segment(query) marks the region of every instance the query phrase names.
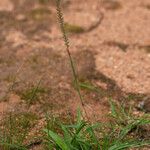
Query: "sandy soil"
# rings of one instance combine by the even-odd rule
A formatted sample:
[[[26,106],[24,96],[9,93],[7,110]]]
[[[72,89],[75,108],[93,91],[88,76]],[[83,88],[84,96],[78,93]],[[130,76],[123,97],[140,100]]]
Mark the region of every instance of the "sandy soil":
[[[96,86],[99,90],[99,92],[83,89],[81,90],[85,100],[85,107],[89,113],[90,120],[107,121],[107,116],[110,110],[108,100],[111,97],[118,102],[123,102],[127,104],[132,104],[137,112],[137,108],[141,102],[145,112],[150,113],[150,27],[150,0],[118,0],[114,1],[108,0],[99,1],[83,0],[67,0],[62,3],[64,16],[66,22],[72,25],[77,26],[85,30],[85,32],[79,33],[69,33],[70,45],[70,49],[76,65],[80,81],[89,83]],[[76,109],[81,104],[73,85],[73,78],[68,58],[66,54],[59,27],[57,23],[57,17],[53,0],[45,4],[40,3],[36,0],[4,0],[0,2],[0,65],[0,118],[8,112],[13,111],[21,112],[24,111],[33,112],[41,116],[47,111],[59,114],[69,113],[75,117]],[[39,92],[32,104],[28,106],[28,91],[38,85],[40,80],[40,87],[45,92]],[[103,19],[100,24],[88,31],[101,17],[103,13]]]

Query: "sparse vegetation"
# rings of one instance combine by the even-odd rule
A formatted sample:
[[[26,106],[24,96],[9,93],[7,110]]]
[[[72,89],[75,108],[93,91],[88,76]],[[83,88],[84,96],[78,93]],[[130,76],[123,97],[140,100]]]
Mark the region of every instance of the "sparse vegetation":
[[[33,104],[38,101],[41,95],[47,92],[47,89],[40,87],[33,87],[31,88],[30,88],[24,91],[23,90],[21,94],[20,92],[21,99],[25,100],[26,103],[30,105],[31,104]]]
[[[27,137],[29,133],[29,131],[31,131],[34,126],[35,125],[38,118],[34,113],[33,115],[30,111],[29,113],[25,112],[20,112],[22,113],[11,113],[6,116],[6,119],[3,120],[3,122],[1,122],[1,126],[4,127],[0,130],[1,134],[0,145],[1,146],[3,150],[24,150],[26,149],[24,145],[23,147],[23,144]]]
[[[47,136],[47,144],[50,150],[51,149],[55,148],[57,150],[61,149],[62,150],[71,150],[76,149],[91,150],[89,149],[96,150],[119,150],[136,147],[146,146],[150,144],[150,140],[144,140],[137,136],[141,129],[144,125],[150,124],[150,122],[149,117],[145,116],[136,118],[128,112],[122,107],[116,107],[114,103],[115,102],[110,101],[111,107],[111,115],[113,118],[110,122],[109,124],[97,123],[92,125],[82,119],[82,116],[80,111],[78,111],[77,119],[75,123],[73,124],[68,125],[60,124],[60,130],[53,130],[50,128],[45,129],[44,131],[46,132]],[[93,131],[97,131],[95,132],[98,138],[98,142]],[[48,120],[47,125],[51,124]]]
[[[9,82],[13,82],[15,78],[15,76],[13,75],[8,75],[7,77],[6,75],[5,81]]]
[[[67,115],[58,117],[46,114],[46,124],[47,124],[43,130],[45,134],[43,134],[43,143],[44,147],[48,149],[52,149],[71,150],[76,149],[81,150],[79,149],[88,150],[92,149],[98,150],[96,149],[103,150],[121,150],[136,147],[149,146],[150,142],[148,138],[144,137],[145,132],[142,133],[142,128],[146,125],[150,125],[150,116],[146,115],[139,117],[135,117],[132,113],[132,109],[125,110],[123,106],[116,105],[112,100],[110,100],[111,112],[110,117],[110,122],[106,123],[100,123],[102,122],[91,124],[83,119],[80,110],[78,110],[77,117],[76,121],[71,121],[69,115],[67,118]],[[8,118],[4,123],[7,130],[5,130],[5,137],[1,137],[0,145],[7,150],[11,150],[15,149],[20,150],[27,150],[26,146],[23,142],[26,138],[29,132],[33,128],[36,123],[37,117],[35,114],[27,113],[22,113],[20,114],[11,114]],[[93,132],[94,131],[98,137],[98,141]]]

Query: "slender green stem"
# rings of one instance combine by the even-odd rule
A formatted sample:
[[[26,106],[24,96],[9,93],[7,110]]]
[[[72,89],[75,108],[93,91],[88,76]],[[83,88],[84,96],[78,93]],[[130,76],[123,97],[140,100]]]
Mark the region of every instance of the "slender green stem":
[[[78,77],[76,71],[73,61],[73,59],[71,55],[70,50],[69,40],[66,33],[64,25],[64,21],[63,14],[61,9],[61,5],[60,4],[61,0],[56,0],[56,4],[57,10],[58,21],[60,26],[64,41],[64,43],[66,47],[66,51],[68,55],[69,59],[73,74],[74,79],[77,92],[80,99],[81,104],[85,114],[85,116],[89,123],[91,124],[88,114],[85,108],[84,101],[84,100],[81,94],[79,80],[78,82]],[[96,136],[93,129],[91,127],[91,129],[93,133],[96,138],[96,140],[98,144],[98,149],[100,150],[100,148],[101,150],[100,145]]]
[[[76,88],[77,92],[81,102],[81,104],[84,110],[84,112],[88,121],[89,121],[89,119],[88,115],[84,106],[84,101],[80,91],[80,87],[76,71],[73,61],[73,59],[71,55],[70,50],[69,40],[66,33],[64,25],[64,22],[63,13],[62,13],[60,4],[61,0],[56,0],[57,8],[57,13],[58,19],[60,26],[63,36],[64,42],[66,47],[66,51],[68,55],[69,59],[73,74]]]

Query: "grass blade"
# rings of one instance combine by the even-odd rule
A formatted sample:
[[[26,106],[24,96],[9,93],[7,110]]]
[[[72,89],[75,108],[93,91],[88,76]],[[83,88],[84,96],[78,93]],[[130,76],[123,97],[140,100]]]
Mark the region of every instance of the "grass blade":
[[[70,150],[62,137],[61,137],[57,134],[49,130],[44,130],[45,132],[49,134],[49,135],[56,143],[62,150]]]

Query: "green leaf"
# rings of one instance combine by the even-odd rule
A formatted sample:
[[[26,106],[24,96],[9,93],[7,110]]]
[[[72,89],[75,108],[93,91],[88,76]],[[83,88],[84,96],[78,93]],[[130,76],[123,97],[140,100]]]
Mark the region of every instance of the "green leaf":
[[[111,98],[109,101],[111,109],[111,112],[112,116],[116,118],[118,115],[118,113],[117,113],[115,105],[113,101],[112,100]]]
[[[96,90],[96,87],[89,83],[79,82],[79,85],[81,88],[93,91]]]
[[[28,149],[24,147],[26,146],[22,146],[15,144],[13,144],[5,142],[0,142],[0,145],[5,146],[6,146],[10,149],[21,150],[26,150]]]
[[[139,119],[141,120],[136,120],[132,123],[128,125],[124,128],[122,130],[120,134],[118,139],[120,140],[124,138],[130,131],[136,127],[147,124],[149,124],[150,121],[149,120]]]
[[[145,142],[139,141],[141,142],[137,141],[133,141],[135,142],[128,142],[122,143],[118,143],[110,147],[108,150],[122,150],[126,148],[130,148],[137,147],[146,146],[150,144],[150,141]]]
[[[77,111],[77,124],[80,124],[82,121],[82,114],[80,108],[78,108]]]
[[[44,130],[47,134],[48,132],[48,134],[56,143],[62,150],[70,150],[62,137],[61,137],[52,131],[46,129]]]

